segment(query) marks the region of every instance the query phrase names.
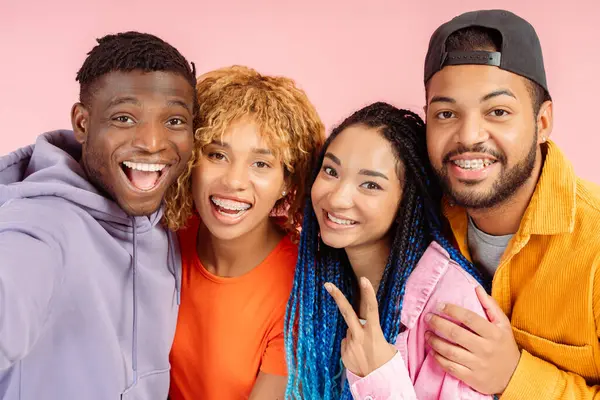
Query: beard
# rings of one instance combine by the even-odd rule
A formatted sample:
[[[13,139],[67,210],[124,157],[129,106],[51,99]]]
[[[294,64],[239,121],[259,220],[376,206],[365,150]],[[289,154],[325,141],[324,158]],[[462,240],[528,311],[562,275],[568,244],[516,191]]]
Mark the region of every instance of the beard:
[[[486,149],[481,145],[475,145],[470,148],[462,147],[446,155],[440,169],[435,169],[436,174],[446,194],[458,205],[464,208],[471,209],[488,209],[503,203],[507,200],[521,187],[526,183],[531,176],[535,167],[537,147],[537,131],[526,156],[510,169],[506,169],[507,157],[502,153]],[[475,190],[462,189],[460,190],[453,188],[448,175],[448,169],[449,159],[453,156],[468,152],[485,153],[494,156],[502,168],[501,173],[488,191],[480,193]],[[467,186],[475,186],[478,182],[462,182]]]

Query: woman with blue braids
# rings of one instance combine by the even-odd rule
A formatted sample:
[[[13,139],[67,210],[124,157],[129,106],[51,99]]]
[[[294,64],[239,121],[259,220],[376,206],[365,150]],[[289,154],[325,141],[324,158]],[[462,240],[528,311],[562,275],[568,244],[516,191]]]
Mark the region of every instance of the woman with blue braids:
[[[441,195],[428,162],[424,123],[417,114],[382,103],[375,103],[356,112],[335,128],[325,144],[312,179],[311,196],[307,199],[293,287],[286,314],[286,347],[289,377],[286,397],[296,399],[482,399],[487,398],[445,372],[435,362],[435,355],[426,343],[427,317],[444,303],[457,304],[479,315],[486,315],[476,295],[476,288],[485,283],[480,274],[442,235],[440,212]]]

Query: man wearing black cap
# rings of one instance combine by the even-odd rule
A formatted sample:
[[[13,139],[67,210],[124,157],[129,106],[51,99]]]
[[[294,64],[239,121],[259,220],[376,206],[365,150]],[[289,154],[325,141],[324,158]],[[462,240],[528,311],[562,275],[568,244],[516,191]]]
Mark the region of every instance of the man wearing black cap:
[[[492,298],[482,291],[478,294],[490,321],[454,305],[440,305],[440,311],[456,320],[457,324],[437,316],[431,317],[430,326],[434,333],[428,340],[442,368],[484,394],[502,394],[502,399],[591,399],[600,392],[600,188],[575,176],[572,166],[554,142],[549,140],[553,122],[553,105],[547,85],[541,48],[535,29],[526,21],[506,10],[486,10],[463,14],[440,26],[431,38],[425,62],[427,141],[430,160],[446,192],[443,211],[460,250],[493,279]],[[440,338],[451,338],[454,344]]]

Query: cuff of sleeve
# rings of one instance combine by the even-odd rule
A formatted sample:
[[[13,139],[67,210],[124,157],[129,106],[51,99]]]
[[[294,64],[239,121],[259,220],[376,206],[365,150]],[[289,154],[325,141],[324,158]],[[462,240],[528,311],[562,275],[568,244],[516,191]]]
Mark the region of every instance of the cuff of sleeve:
[[[346,374],[352,395],[356,399],[366,399],[379,400],[398,399],[403,398],[410,399],[414,398],[414,389],[403,359],[399,351],[393,358],[384,365],[362,378],[359,377],[347,369]]]
[[[501,400],[540,399],[548,399],[552,398],[557,383],[559,379],[559,371],[555,366],[535,357],[523,349],[516,369],[508,385],[501,396]]]

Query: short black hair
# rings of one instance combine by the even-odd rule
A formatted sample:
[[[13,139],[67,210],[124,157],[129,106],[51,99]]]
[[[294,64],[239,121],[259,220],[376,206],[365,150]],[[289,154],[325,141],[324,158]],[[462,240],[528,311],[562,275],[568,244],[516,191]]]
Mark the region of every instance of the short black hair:
[[[448,38],[445,46],[447,52],[456,51],[475,51],[479,50],[500,51],[502,44],[502,38],[501,33],[493,29],[480,27],[468,27],[453,32]],[[552,100],[544,88],[537,83],[525,77],[527,84],[527,88],[531,97],[534,116],[537,116],[542,104],[546,101]]]
[[[196,72],[194,63],[189,63],[178,50],[163,40],[151,34],[130,31],[116,34],[107,35],[97,40],[98,44],[89,52],[87,57],[77,74],[76,79],[80,84],[80,102],[89,107],[94,83],[101,77],[111,72],[119,71],[128,72],[135,70],[141,70],[147,72],[160,71],[171,72],[179,74],[187,80],[195,91],[196,83]],[[197,99],[194,94],[194,114],[197,110]]]

